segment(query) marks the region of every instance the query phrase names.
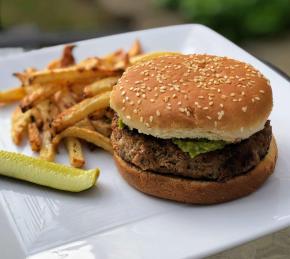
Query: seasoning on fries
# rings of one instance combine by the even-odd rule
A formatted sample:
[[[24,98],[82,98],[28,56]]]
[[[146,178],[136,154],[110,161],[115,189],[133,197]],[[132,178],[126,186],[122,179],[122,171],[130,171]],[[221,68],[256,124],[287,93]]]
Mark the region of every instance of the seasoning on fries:
[[[20,82],[19,86],[0,93],[0,105],[20,101],[12,116],[12,123],[11,136],[14,143],[19,146],[26,135],[32,151],[39,152],[41,160],[54,161],[58,145],[63,142],[66,148],[71,166],[78,168],[84,167],[85,159],[83,152],[83,141],[91,143],[107,151],[112,152],[110,138],[113,113],[109,106],[110,92],[127,67],[134,62],[140,62],[141,57],[144,58],[140,42],[136,40],[128,51],[119,49],[103,57],[90,57],[77,63],[72,51],[77,46],[71,45],[65,46],[59,59],[52,60],[44,70],[38,70],[30,66],[22,72],[17,72],[13,74]]]

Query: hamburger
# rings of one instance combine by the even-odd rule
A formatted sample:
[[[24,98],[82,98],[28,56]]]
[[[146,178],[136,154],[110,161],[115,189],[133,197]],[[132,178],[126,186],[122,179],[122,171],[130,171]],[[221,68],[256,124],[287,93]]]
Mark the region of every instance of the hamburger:
[[[112,133],[111,137],[116,165],[124,179],[135,188],[147,194],[166,199],[193,204],[213,204],[233,200],[247,195],[258,189],[274,171],[277,155],[277,149],[268,118],[272,108],[272,92],[269,82],[260,72],[250,65],[230,58],[208,55],[192,54],[194,55],[172,55],[160,57],[131,66],[124,73],[111,93],[110,104],[115,113],[112,125]]]

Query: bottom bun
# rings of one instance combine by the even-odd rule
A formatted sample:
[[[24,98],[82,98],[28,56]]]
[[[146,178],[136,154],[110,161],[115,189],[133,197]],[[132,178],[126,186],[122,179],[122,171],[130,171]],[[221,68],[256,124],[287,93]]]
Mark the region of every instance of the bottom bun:
[[[159,174],[149,171],[144,171],[125,161],[115,153],[114,156],[115,161],[120,172],[124,179],[132,186],[140,191],[150,195],[165,199],[173,200],[179,202],[198,204],[215,204],[229,201],[248,195],[258,189],[268,178],[273,173],[275,166],[278,152],[276,143],[274,137],[272,137],[268,153],[260,163],[254,168],[245,174],[234,177],[224,182],[202,181],[187,178],[183,178],[176,176]]]

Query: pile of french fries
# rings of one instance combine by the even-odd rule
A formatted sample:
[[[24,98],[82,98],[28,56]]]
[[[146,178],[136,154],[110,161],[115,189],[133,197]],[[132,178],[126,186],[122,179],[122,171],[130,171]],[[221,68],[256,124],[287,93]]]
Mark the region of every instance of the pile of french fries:
[[[20,146],[26,134],[32,150],[39,153],[40,158],[49,161],[54,161],[58,145],[63,141],[69,156],[70,164],[74,167],[80,168],[84,166],[85,160],[83,153],[83,141],[91,143],[111,153],[112,147],[110,142],[112,111],[109,107],[110,92],[126,68],[142,58],[140,42],[136,40],[128,52],[121,49],[103,57],[90,57],[76,64],[73,54],[74,45],[65,46],[61,57],[49,63],[46,69],[40,70],[30,67],[23,72],[14,74],[21,82],[20,86],[0,93],[0,104],[9,104],[16,101],[20,102],[13,113],[11,134],[13,142]]]

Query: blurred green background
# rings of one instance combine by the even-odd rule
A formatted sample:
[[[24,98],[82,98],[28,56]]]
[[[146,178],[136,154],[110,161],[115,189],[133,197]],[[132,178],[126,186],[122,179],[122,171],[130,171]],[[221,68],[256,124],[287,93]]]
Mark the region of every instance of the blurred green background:
[[[289,74],[290,70],[290,0],[184,0],[145,0],[141,1],[129,0],[53,0],[46,1],[33,0],[0,0],[0,48],[9,47],[23,47],[28,49],[46,46],[121,32],[174,24],[191,23],[202,23],[212,28],[241,46],[253,54],[276,65]]]

